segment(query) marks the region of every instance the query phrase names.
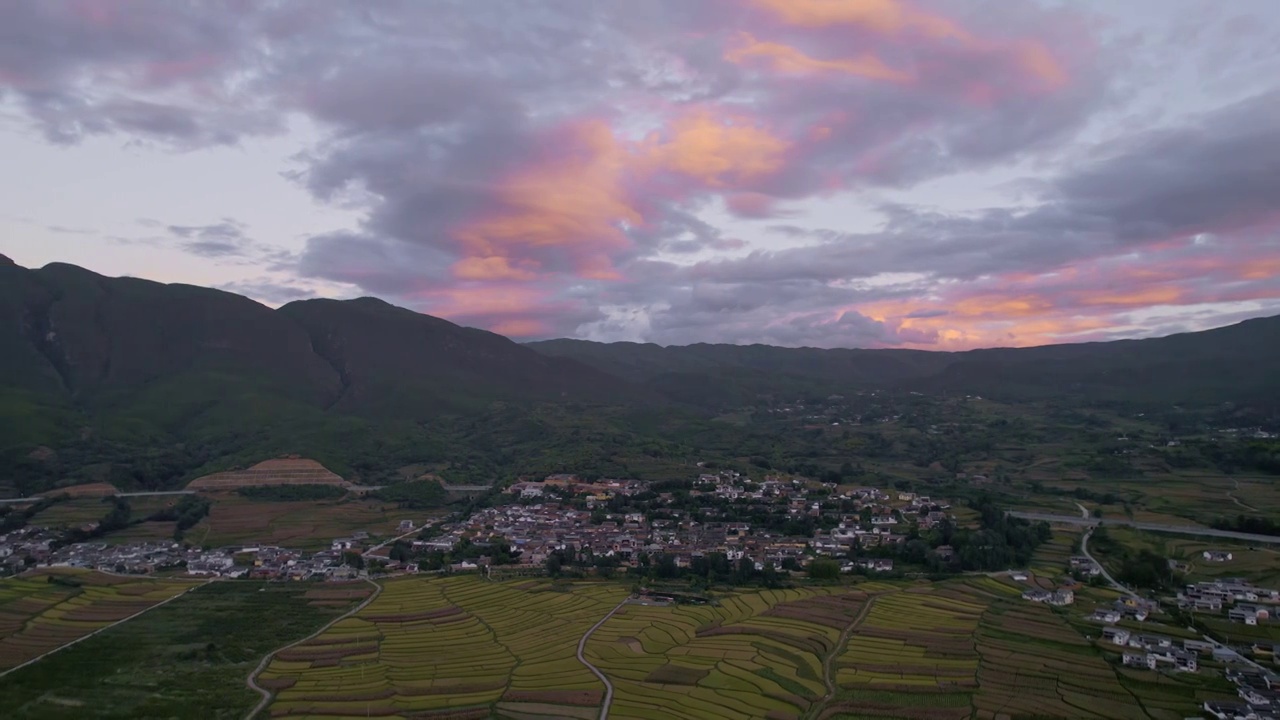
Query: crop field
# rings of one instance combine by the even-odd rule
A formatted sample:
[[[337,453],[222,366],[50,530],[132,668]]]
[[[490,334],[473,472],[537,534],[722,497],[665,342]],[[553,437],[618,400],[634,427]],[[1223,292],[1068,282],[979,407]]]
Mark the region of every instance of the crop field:
[[[413,519],[417,525],[426,519],[423,512],[401,510],[393,503],[352,498],[326,501],[262,501],[245,498],[233,493],[216,493],[209,496],[212,501],[210,514],[187,533],[187,539],[194,544],[219,546],[246,543],[261,543],[308,549],[327,547],[333,538],[348,536],[355,531],[364,530],[376,537],[391,535],[402,519]]]
[[[94,572],[69,570],[55,573],[30,574],[0,581],[0,671],[14,667],[113,623],[138,613],[195,586],[196,581],[139,579],[115,576]],[[66,583],[49,582],[53,578],[63,579]]]
[[[347,610],[372,588],[365,583],[347,585],[240,581],[220,581],[201,585],[168,603],[0,678],[0,704],[5,720],[69,720],[139,718],[194,720],[241,720],[260,698],[245,686],[245,679],[266,653],[304,637]]]
[[[1242,541],[1214,538],[1198,538],[1143,531],[1130,528],[1111,527],[1106,530],[1112,540],[1134,552],[1145,549],[1166,557],[1186,563],[1190,569],[1186,574],[1190,582],[1230,577],[1243,577],[1261,586],[1272,586],[1280,583],[1280,548],[1261,544],[1254,546]],[[1220,563],[1208,562],[1202,558],[1205,550],[1232,552],[1232,560]]]
[[[59,528],[66,528],[84,525],[98,521],[112,509],[110,498],[85,496],[73,498],[53,505],[37,514],[29,521],[29,525]],[[141,518],[175,504],[181,499],[173,496],[143,496],[128,498],[133,517]],[[165,537],[173,535],[173,523],[167,523],[168,532],[161,535]]]
[[[839,647],[843,635],[865,609],[869,596],[861,590],[825,587],[744,593],[721,598],[716,606],[663,606],[627,605],[591,636],[585,655],[613,681],[616,692],[609,716],[620,718],[732,718],[751,717],[790,718],[800,716],[826,694],[826,662]]]
[[[1056,578],[1066,574],[1069,559],[1082,534],[1082,530],[1077,527],[1059,524],[1053,526],[1051,539],[1038,547],[1032,557],[1028,568],[1038,577]]]
[[[849,639],[837,661],[838,709],[848,712],[887,711],[890,705],[902,704],[903,696],[915,696],[914,706],[931,709],[930,717],[966,717],[970,711],[970,694],[975,687],[979,660],[972,637],[984,608],[982,601],[959,592],[938,590],[926,586],[874,596],[869,612]]]
[[[629,593],[622,585],[591,583],[560,585],[544,580],[489,582],[474,576],[444,578],[410,578],[387,581],[380,596],[356,616],[341,621],[317,638],[277,654],[258,682],[278,693],[270,709],[272,717],[332,717],[336,715],[399,717],[435,712],[476,712],[483,718],[495,712],[517,718],[538,716],[594,718],[605,690],[599,680],[575,658],[579,638]]]

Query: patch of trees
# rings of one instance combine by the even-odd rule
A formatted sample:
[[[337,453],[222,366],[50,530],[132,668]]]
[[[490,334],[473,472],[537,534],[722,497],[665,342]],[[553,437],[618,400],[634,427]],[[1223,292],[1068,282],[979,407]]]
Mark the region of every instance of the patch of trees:
[[[68,500],[69,496],[64,493],[55,496],[43,498],[25,508],[17,509],[10,506],[0,506],[0,534],[5,533],[25,527],[30,520],[38,514],[60,502]]]
[[[430,481],[420,481],[418,482],[406,482],[388,486],[373,492],[372,496],[385,501],[397,503],[400,508],[417,509],[427,509],[440,507],[448,501],[447,493],[438,483]]]
[[[435,550],[426,552],[418,560],[419,569],[426,571],[440,570],[465,560],[476,560],[486,556],[492,565],[504,565],[513,564],[518,561],[519,551],[513,551],[509,544],[497,538],[491,540],[474,541],[464,538],[448,551]],[[391,559],[398,559],[394,553]]]
[[[1212,527],[1216,529],[1255,534],[1275,536],[1280,536],[1280,523],[1270,518],[1258,516],[1247,516],[1242,514],[1232,518],[1220,518],[1212,523]]]
[[[267,501],[313,501],[335,499],[345,496],[347,491],[342,486],[327,484],[298,484],[296,485],[278,485],[242,487],[237,490],[238,494],[249,499]]]

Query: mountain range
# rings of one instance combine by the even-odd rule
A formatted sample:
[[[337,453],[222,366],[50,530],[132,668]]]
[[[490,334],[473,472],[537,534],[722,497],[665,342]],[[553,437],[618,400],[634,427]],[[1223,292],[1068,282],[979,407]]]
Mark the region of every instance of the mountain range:
[[[329,453],[340,467],[357,470],[343,448],[372,457],[394,437],[407,446],[441,443],[440,423],[502,408],[541,406],[667,408],[673,413],[710,414],[768,397],[819,396],[877,388],[936,393],[971,393],[1012,400],[1066,397],[1103,401],[1276,404],[1280,383],[1272,369],[1280,341],[1280,317],[1251,320],[1223,328],[1156,339],[962,352],[792,348],[698,344],[685,347],[561,340],[520,344],[490,332],[464,327],[374,299],[298,301],[273,309],[236,294],[200,287],[103,276],[60,262],[37,269],[22,268],[0,255],[0,470],[21,490],[64,482],[72,464],[135,468],[111,479],[125,484],[164,485],[195,470],[287,452]]]

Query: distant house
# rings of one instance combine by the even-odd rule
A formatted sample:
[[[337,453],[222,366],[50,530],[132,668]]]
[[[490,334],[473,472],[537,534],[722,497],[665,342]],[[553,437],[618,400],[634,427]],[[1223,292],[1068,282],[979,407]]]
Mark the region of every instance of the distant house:
[[[1090,621],[1111,624],[1119,622],[1122,617],[1122,613],[1113,609],[1098,609],[1086,618]]]
[[[1035,602],[1048,602],[1053,595],[1053,594],[1045,590],[1037,588],[1032,588],[1023,592],[1021,596],[1024,600]]]
[[[406,519],[400,522],[397,529],[401,532],[408,532],[414,530],[414,524],[412,520]]]
[[[1233,554],[1229,551],[1209,551],[1207,550],[1203,552],[1203,559],[1210,562],[1216,562],[1220,563],[1229,561],[1233,559]]]
[[[1127,644],[1131,634],[1129,630],[1123,628],[1113,627],[1105,627],[1102,631],[1102,638],[1107,641],[1113,644],[1123,646]]]
[[[1136,667],[1144,667],[1148,669],[1155,670],[1157,661],[1155,656],[1149,653],[1133,652],[1125,652],[1122,657],[1122,662],[1125,666]]]
[[[1074,601],[1074,594],[1072,590],[1066,589],[1060,589],[1053,592],[1047,602],[1052,605],[1059,606],[1071,605]]]

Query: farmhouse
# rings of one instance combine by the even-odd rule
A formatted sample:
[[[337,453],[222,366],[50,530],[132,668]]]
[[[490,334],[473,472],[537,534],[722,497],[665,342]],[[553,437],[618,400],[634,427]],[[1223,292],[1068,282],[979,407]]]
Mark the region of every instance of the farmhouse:
[[[1122,615],[1119,611],[1112,609],[1097,609],[1087,619],[1091,621],[1112,624],[1120,621]]]
[[[1131,634],[1129,630],[1123,628],[1113,627],[1105,627],[1102,631],[1102,635],[1103,639],[1117,645],[1123,646],[1127,644]]]

